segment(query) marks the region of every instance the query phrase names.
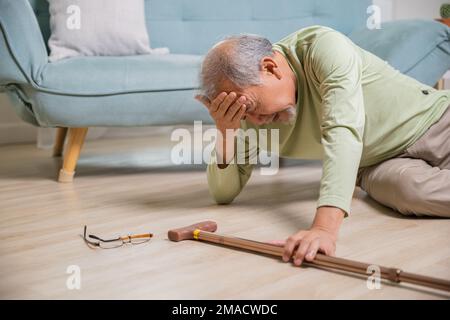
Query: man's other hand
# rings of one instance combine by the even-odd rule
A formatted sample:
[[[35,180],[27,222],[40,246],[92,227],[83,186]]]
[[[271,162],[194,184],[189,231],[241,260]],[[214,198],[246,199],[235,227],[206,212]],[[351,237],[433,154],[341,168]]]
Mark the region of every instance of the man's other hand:
[[[345,215],[344,211],[335,207],[324,206],[318,208],[316,214],[313,224],[309,230],[301,230],[296,233],[285,240],[279,240],[271,241],[268,243],[284,247],[283,259],[286,263],[292,259],[295,265],[301,265],[303,261],[313,261],[316,256],[317,252],[321,252],[327,255],[333,256],[335,253],[337,240],[339,229]]]

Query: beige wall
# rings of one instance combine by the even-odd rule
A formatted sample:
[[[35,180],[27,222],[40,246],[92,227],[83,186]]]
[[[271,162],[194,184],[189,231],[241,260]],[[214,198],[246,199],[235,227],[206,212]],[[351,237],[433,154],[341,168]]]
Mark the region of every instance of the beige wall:
[[[441,0],[374,0],[374,4],[380,5],[381,8],[391,8],[392,12],[388,13],[383,17],[383,10],[382,13],[382,19],[386,20],[411,19],[419,18],[426,19],[433,19],[439,17],[439,10],[440,6],[444,3],[449,3],[449,1]]]

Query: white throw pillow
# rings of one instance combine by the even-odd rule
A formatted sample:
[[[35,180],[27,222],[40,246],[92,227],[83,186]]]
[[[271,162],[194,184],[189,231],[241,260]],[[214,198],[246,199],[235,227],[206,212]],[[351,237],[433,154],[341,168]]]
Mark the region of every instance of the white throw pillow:
[[[116,56],[146,54],[152,53],[149,43],[149,37],[146,29],[144,0],[48,0],[49,4],[51,36],[48,42],[50,50],[49,62],[53,62],[61,59],[78,56]],[[168,53],[166,48],[155,51],[157,53]]]

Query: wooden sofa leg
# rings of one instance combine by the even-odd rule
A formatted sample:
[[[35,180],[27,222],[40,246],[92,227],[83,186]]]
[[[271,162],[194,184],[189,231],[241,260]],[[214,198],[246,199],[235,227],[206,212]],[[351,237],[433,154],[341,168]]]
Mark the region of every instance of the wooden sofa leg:
[[[65,140],[67,134],[68,128],[62,127],[58,127],[57,129],[55,143],[53,149],[53,157],[58,157],[62,156]]]
[[[72,182],[75,173],[75,169],[77,162],[88,128],[69,128],[69,133],[67,149],[64,155],[63,166],[59,173],[58,182]]]

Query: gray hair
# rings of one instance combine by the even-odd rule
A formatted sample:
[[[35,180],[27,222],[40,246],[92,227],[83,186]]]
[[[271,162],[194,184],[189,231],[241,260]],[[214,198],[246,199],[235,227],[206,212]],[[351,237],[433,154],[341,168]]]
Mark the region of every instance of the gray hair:
[[[221,83],[225,80],[228,80],[241,89],[254,85],[261,85],[260,70],[260,63],[262,58],[266,56],[273,56],[272,43],[267,39],[258,35],[246,34],[229,36],[212,47],[206,55],[202,64],[200,76],[201,89],[206,96],[212,99],[219,93]],[[218,48],[222,45],[226,45],[226,48]]]

